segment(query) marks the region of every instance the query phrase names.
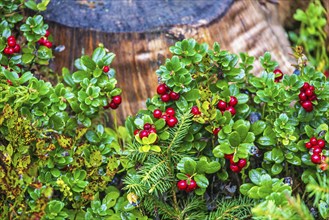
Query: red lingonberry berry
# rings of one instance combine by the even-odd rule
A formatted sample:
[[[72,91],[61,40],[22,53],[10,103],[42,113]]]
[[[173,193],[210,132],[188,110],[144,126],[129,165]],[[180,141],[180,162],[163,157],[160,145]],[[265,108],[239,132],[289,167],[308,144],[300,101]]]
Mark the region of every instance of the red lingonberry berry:
[[[10,36],[7,38],[7,42],[15,40],[14,41],[16,40],[14,36]]]
[[[138,134],[140,131],[139,129],[135,129],[134,131],[134,135]]]
[[[168,115],[164,114],[160,117],[166,121],[168,121],[170,117]]]
[[[316,164],[320,164],[321,162],[321,158],[319,154],[313,154],[311,157],[311,161]]]
[[[114,96],[112,99],[112,103],[113,102],[118,105],[120,105],[122,101],[122,99],[120,95],[116,95],[118,96]]]
[[[7,82],[11,87],[12,85],[12,84],[11,80],[7,80]]]
[[[230,104],[228,105],[233,107],[238,104],[238,101],[236,97],[232,96],[230,96],[230,100],[228,104]]]
[[[48,41],[45,41],[44,46],[49,47],[47,48],[52,48],[52,42]]]
[[[50,31],[48,30],[46,30],[46,32],[44,36],[47,37],[50,35]]]
[[[180,180],[179,182],[178,180],[177,187],[178,189],[182,191],[186,189],[187,187],[188,186],[186,181],[184,180]]]
[[[306,101],[307,99],[307,97],[305,93],[303,92],[302,91],[299,95],[300,102],[301,101]]]
[[[169,94],[171,99],[174,100],[174,101],[179,99],[180,97],[180,95],[178,93],[174,92],[171,91]]]
[[[117,109],[118,107],[118,105],[113,102],[110,102],[109,107],[112,109]]]
[[[178,122],[177,118],[173,116],[171,117],[167,120],[167,125],[170,127],[174,127]]]
[[[226,110],[230,112],[233,117],[236,113],[236,111],[234,107],[230,106],[226,109]]]
[[[234,154],[233,153],[231,154],[226,154],[225,153],[224,158],[231,160],[233,158]]]
[[[323,139],[319,139],[318,141],[317,139],[317,144],[322,150],[325,146],[325,141]]]
[[[317,145],[317,139],[315,137],[311,137],[310,140],[310,142],[312,145],[313,146]]]
[[[215,128],[213,131],[213,135],[217,136],[221,129],[222,128]]]
[[[188,192],[190,192],[196,189],[197,187],[196,181],[192,179],[190,180],[190,184],[188,184],[187,188]]]
[[[47,40],[43,37],[41,37],[38,41],[39,44],[44,45]]]
[[[279,82],[283,77],[283,74],[281,70],[280,69],[276,69],[272,72],[275,74],[275,82]]]
[[[16,45],[16,41],[15,40],[11,40],[7,42],[9,47],[14,47]]]
[[[313,147],[313,154],[320,154],[322,151],[322,149],[317,145]]]
[[[16,44],[13,49],[15,53],[19,53],[20,51],[20,45]]]
[[[247,165],[247,160],[245,159],[239,159],[238,164],[237,162],[238,167],[242,169],[243,168]]]
[[[170,101],[170,97],[169,94],[164,94],[161,96],[161,100],[164,102],[169,102]]]
[[[303,103],[301,104],[303,108],[304,108],[306,112],[311,112],[313,109],[313,104],[309,101],[303,101],[305,102],[301,102]]]
[[[308,149],[309,149],[313,146],[312,145],[310,142],[306,142],[308,143],[305,143],[305,147]]]
[[[8,50],[8,55],[12,55],[14,53],[14,49],[11,47],[9,47]]]
[[[8,55],[9,55],[9,47],[7,47],[4,49],[4,53]]]
[[[198,110],[200,109],[196,106],[193,106],[191,109],[191,113],[194,115],[199,115],[202,113]]]
[[[145,123],[143,127],[145,129],[143,130],[148,130],[153,126],[149,123]]]
[[[311,101],[313,101],[317,99],[317,96],[313,94],[309,99]]]
[[[167,90],[167,88],[165,84],[162,84],[158,85],[157,89],[157,93],[160,95],[162,95],[166,94]],[[168,97],[170,98],[169,94]]]
[[[108,71],[110,70],[109,66],[103,66],[103,69],[102,69],[104,73],[110,72]]]
[[[227,103],[225,101],[221,100],[220,99],[217,105],[217,108],[222,111],[225,111],[227,107]]]
[[[309,88],[309,90],[313,91],[314,93],[315,87],[310,85]]]
[[[166,114],[170,116],[174,116],[175,114],[175,110],[172,108],[170,107],[166,109]]]
[[[306,92],[305,93],[307,97],[312,97],[314,95],[312,90],[308,89],[304,91]]]
[[[149,133],[145,130],[141,130],[139,133],[139,137],[142,139],[144,137],[148,137]]]
[[[149,133],[157,133],[156,129],[152,127],[149,129]]]
[[[236,165],[232,164],[230,164],[230,168],[232,171],[237,173],[240,172],[240,167]]]
[[[155,118],[159,118],[157,119],[161,118],[162,114],[161,110],[159,109],[155,109],[153,112],[154,119]]]
[[[310,87],[309,83],[305,82],[304,81],[303,87],[302,85],[301,91],[304,91]]]

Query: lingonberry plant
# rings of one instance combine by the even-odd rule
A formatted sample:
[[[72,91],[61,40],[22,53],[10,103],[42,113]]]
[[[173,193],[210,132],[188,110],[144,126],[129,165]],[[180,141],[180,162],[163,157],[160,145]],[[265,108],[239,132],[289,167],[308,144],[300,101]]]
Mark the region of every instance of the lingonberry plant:
[[[0,59],[1,63],[0,78],[0,219],[217,219],[261,219],[265,217],[273,219],[327,219],[329,215],[328,169],[329,145],[328,121],[329,117],[329,84],[324,75],[305,63],[301,47],[294,48],[297,64],[295,73],[283,73],[267,51],[259,60],[264,69],[257,78],[252,72],[255,58],[245,53],[237,55],[221,49],[217,42],[210,48],[206,43],[200,44],[190,38],[177,43],[169,49],[173,55],[157,71],[160,83],[153,96],[146,101],[147,109],[139,111],[136,116],[127,117],[126,126],[113,129],[102,126],[100,115],[118,108],[122,101],[120,88],[116,88],[115,70],[110,66],[115,56],[102,45],[95,49],[91,56],[85,55],[75,61],[75,72],[64,69],[57,85],[37,78],[31,72],[32,67],[39,74],[47,73],[46,68],[52,56],[52,36],[41,15],[24,18],[20,12],[25,6],[38,11],[46,9],[47,0],[39,2],[18,0],[10,1],[0,2]]]
[[[315,206],[319,210],[321,218],[327,218],[329,213],[325,207],[329,204],[328,191],[322,188],[320,199],[314,201],[311,193],[309,200],[302,201],[298,195],[316,184],[316,174],[326,179],[329,152],[326,148],[329,138],[328,130],[329,84],[323,75],[305,62],[301,66],[295,65],[301,74],[283,73],[278,67],[278,63],[272,60],[269,52],[259,59],[264,69],[258,78],[251,73],[254,58],[243,52],[240,56],[221,50],[216,42],[211,50],[207,44],[199,44],[193,39],[180,41],[169,49],[174,54],[157,72],[160,83],[155,96],[147,100],[147,110],[141,110],[136,116],[127,118],[126,127],[134,139],[133,144],[128,147],[129,159],[136,166],[128,171],[124,181],[126,190],[138,199],[140,208],[151,216],[167,219],[221,219],[225,215],[219,211],[222,204],[216,202],[220,197],[242,195],[249,197],[257,203],[251,212],[240,207],[227,212],[237,213],[237,217],[253,217],[257,219],[265,215],[274,218],[291,218],[314,219],[307,207]],[[137,132],[151,124],[157,129],[151,137]],[[234,201],[245,205],[253,203],[238,197]],[[300,47],[296,47],[297,56],[304,56],[300,51]],[[177,99],[171,98],[170,93],[177,93]],[[169,121],[175,117],[175,124]],[[292,206],[291,202],[299,204]]]
[[[37,78],[32,74],[31,69],[38,75],[45,75],[49,61],[52,57],[52,41],[51,34],[41,15],[24,18],[21,13],[26,6],[37,11],[44,10],[49,1],[45,0],[40,2],[19,0],[0,1],[0,60],[1,64],[0,73],[0,219],[90,219],[110,217],[117,220],[121,216],[128,216],[132,218],[147,219],[128,201],[127,196],[120,192],[118,176],[121,168],[126,168],[131,166],[128,162],[120,158],[119,154],[122,150],[122,143],[129,142],[126,131],[122,127],[115,130],[104,127],[98,120],[102,112],[108,108],[116,109],[121,103],[121,90],[116,87],[115,70],[109,67],[115,56],[102,45],[95,49],[91,57],[85,55],[75,61],[76,71],[71,74],[68,69],[64,68],[62,74],[62,79],[55,85]]]

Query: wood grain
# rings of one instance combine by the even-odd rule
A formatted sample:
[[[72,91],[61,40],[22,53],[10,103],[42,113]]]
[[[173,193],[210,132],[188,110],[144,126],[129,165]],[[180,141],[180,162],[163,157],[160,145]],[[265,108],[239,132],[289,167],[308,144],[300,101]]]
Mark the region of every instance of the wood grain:
[[[258,57],[269,51],[273,54],[273,58],[280,63],[280,67],[284,73],[292,73],[293,69],[290,65],[292,62],[288,54],[291,53],[290,45],[287,39],[286,33],[279,22],[278,15],[278,5],[267,2],[265,4],[254,0],[243,0],[235,2],[225,16],[206,25],[196,27],[183,25],[174,27],[167,31],[157,31],[141,33],[104,33],[95,31],[76,28],[70,28],[53,23],[50,24],[50,29],[53,34],[55,44],[65,44],[66,50],[61,53],[55,54],[56,58],[53,64],[56,71],[61,72],[61,67],[68,67],[72,70],[74,69],[73,64],[75,59],[81,56],[82,53],[91,54],[93,50],[99,43],[103,43],[108,49],[116,54],[116,58],[113,63],[113,67],[117,72],[118,86],[123,89],[123,103],[117,110],[119,118],[119,124],[123,123],[126,116],[134,114],[140,109],[145,107],[145,100],[155,94],[157,83],[157,77],[155,73],[159,66],[165,62],[165,58],[170,56],[169,51],[169,47],[174,44],[177,38],[188,38],[192,37],[196,39],[200,42],[205,42],[211,45],[215,42],[219,42],[223,48],[231,51],[235,53],[242,52],[247,52],[252,55]],[[257,60],[254,71],[255,74],[260,74],[260,66]]]

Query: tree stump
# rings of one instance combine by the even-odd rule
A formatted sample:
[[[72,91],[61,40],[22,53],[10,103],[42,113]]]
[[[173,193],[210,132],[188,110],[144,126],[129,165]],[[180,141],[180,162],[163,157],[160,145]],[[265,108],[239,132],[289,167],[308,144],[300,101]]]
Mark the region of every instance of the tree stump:
[[[118,108],[119,124],[122,124],[127,116],[135,114],[139,109],[145,108],[145,100],[155,94],[157,85],[157,78],[155,71],[165,62],[165,58],[169,57],[169,47],[179,40],[186,38],[194,38],[200,42],[205,42],[211,45],[215,42],[219,42],[222,48],[235,53],[247,52],[251,55],[258,57],[270,50],[274,59],[278,61],[284,73],[292,73],[293,69],[289,63],[293,62],[289,56],[291,49],[283,28],[279,21],[278,11],[279,5],[272,1],[261,1],[247,0],[239,1],[227,0],[187,1],[163,0],[141,1],[133,0],[111,1],[97,1],[93,4],[87,1],[76,1],[81,5],[72,9],[78,13],[63,10],[70,7],[70,1],[53,1],[45,13],[45,17],[50,21],[50,30],[53,34],[55,45],[63,44],[66,48],[63,52],[55,54],[56,58],[53,64],[56,72],[61,72],[61,67],[68,67],[74,71],[74,60],[83,54],[91,54],[93,50],[100,42],[117,55],[112,66],[117,72],[118,86],[123,89],[123,104]],[[105,26],[93,10],[99,10],[108,17]],[[260,74],[260,65],[257,60],[254,69],[254,74]],[[91,27],[87,23],[95,18],[100,23]],[[66,15],[70,17],[72,23],[58,24],[64,22]],[[158,3],[161,7],[155,7]],[[105,4],[109,2],[110,6]]]

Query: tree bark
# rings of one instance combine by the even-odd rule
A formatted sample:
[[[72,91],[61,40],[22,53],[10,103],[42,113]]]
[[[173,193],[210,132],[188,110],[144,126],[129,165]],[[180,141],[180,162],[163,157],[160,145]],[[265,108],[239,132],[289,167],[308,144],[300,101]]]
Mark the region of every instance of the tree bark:
[[[268,1],[242,0],[235,2],[224,16],[204,25],[177,25],[165,31],[136,32],[132,33],[105,33],[96,31],[77,28],[71,28],[53,23],[50,24],[50,30],[53,34],[55,44],[59,45],[63,44],[66,48],[63,52],[55,54],[55,59],[53,64],[56,72],[61,72],[61,67],[69,67],[72,71],[74,68],[73,64],[76,58],[80,57],[82,53],[91,54],[93,49],[100,43],[103,43],[108,49],[116,54],[116,58],[113,63],[112,67],[116,69],[118,82],[118,86],[123,90],[122,96],[123,100],[122,104],[118,109],[119,124],[122,124],[127,116],[135,114],[138,110],[145,108],[145,100],[156,93],[156,88],[158,83],[155,71],[164,63],[166,58],[170,56],[169,51],[169,47],[175,43],[177,39],[188,38],[194,38],[200,42],[205,42],[211,45],[215,42],[219,42],[222,48],[235,53],[243,52],[247,52],[251,55],[258,57],[262,55],[267,51],[270,51],[274,59],[279,62],[279,68],[285,73],[290,74],[294,71],[291,65],[292,61],[289,55],[292,51],[286,34],[280,23],[278,13],[279,5]],[[261,72],[259,61],[255,61],[254,74],[259,75]]]

